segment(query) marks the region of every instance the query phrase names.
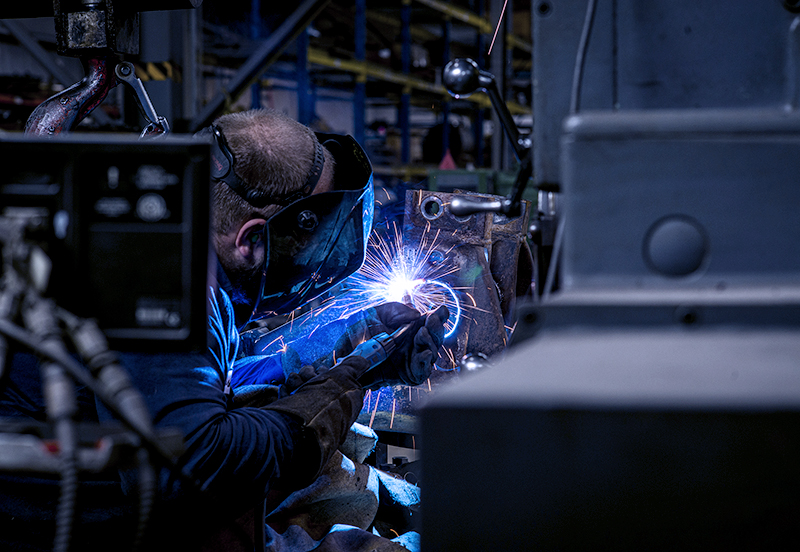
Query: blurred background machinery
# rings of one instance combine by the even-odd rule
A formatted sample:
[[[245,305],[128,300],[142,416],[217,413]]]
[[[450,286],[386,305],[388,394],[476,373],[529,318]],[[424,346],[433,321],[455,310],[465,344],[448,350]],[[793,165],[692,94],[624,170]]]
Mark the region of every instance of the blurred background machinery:
[[[456,101],[441,84],[441,68],[454,57],[469,56],[495,75],[517,123],[531,129],[531,45],[530,2],[509,2],[493,45],[493,56],[486,55],[505,4],[502,0],[443,2],[425,0],[375,4],[360,0],[312,0],[282,7],[259,0],[144,2],[118,0],[100,3],[58,1],[59,11],[88,13],[89,6],[113,6],[114,25],[109,24],[108,46],[135,65],[136,74],[145,84],[156,111],[167,119],[175,132],[195,131],[223,112],[258,107],[274,107],[319,130],[352,134],[369,151],[380,183],[421,182],[448,157],[443,169],[486,169],[511,174],[514,161],[485,95]],[[80,80],[86,73],[77,59],[56,55],[56,51],[76,56],[76,47],[65,40],[71,27],[65,22],[64,31],[56,32],[53,2],[43,0],[0,8],[0,76],[5,82],[2,129],[21,129],[32,109],[46,98]],[[133,100],[115,89],[82,126],[110,130],[143,127]],[[502,193],[508,177],[484,179],[483,193]],[[138,24],[139,34],[130,32]]]
[[[508,355],[493,367],[435,396],[422,414],[423,538],[425,550],[616,549],[720,549],[781,548],[792,539],[800,506],[800,480],[794,467],[800,454],[800,305],[796,167],[800,152],[800,117],[797,112],[798,6],[793,2],[728,2],[723,12],[712,2],[563,0],[537,2],[534,8],[533,179],[536,186],[558,190],[561,209],[554,244],[558,291],[518,310],[519,322]]]

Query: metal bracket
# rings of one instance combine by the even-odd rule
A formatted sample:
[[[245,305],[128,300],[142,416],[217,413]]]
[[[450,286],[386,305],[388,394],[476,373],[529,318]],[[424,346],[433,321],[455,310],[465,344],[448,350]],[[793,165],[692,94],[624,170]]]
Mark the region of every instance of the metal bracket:
[[[139,137],[142,138],[153,136],[162,136],[168,134],[170,130],[168,122],[165,118],[158,115],[142,82],[135,74],[134,67],[130,62],[120,62],[115,69],[115,74],[118,81],[126,86],[134,95],[139,110],[148,122]]]

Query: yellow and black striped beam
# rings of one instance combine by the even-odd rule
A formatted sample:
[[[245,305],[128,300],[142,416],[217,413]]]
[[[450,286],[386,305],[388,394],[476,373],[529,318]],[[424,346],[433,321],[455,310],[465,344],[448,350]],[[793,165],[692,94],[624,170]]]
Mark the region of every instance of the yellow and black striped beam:
[[[178,65],[168,62],[134,62],[136,76],[143,81],[155,81],[172,80],[176,82],[181,82],[181,72]]]

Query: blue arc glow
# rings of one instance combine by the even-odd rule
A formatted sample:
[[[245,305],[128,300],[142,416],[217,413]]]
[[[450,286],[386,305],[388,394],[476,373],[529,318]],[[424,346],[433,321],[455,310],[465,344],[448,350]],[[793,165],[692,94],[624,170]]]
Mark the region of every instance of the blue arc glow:
[[[387,302],[403,302],[425,315],[442,305],[446,305],[451,315],[445,324],[445,338],[452,336],[456,331],[462,311],[458,293],[442,279],[458,270],[453,264],[447,261],[447,254],[436,248],[436,238],[413,247],[403,246],[401,233],[395,228],[393,239],[386,239],[376,233],[372,234],[364,265],[361,269],[346,281],[347,291],[346,296],[355,311]]]
[[[442,282],[434,280],[427,280],[423,282],[426,285],[440,286],[450,295],[452,302],[445,301],[445,305],[452,311],[452,306],[455,306],[455,312],[451,312],[446,326],[445,339],[448,338],[454,334],[457,328],[461,315],[461,306],[455,291],[448,285]],[[446,328],[449,324],[449,329]]]

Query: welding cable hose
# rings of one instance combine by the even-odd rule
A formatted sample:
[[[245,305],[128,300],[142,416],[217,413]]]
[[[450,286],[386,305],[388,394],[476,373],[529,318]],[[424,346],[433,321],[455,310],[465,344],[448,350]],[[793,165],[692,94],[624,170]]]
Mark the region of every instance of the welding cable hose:
[[[0,319],[0,334],[21,344],[43,358],[58,364],[65,369],[69,376],[79,384],[91,390],[95,395],[123,425],[135,433],[142,445],[184,483],[194,488],[199,488],[199,483],[182,467],[178,463],[171,452],[162,445],[152,433],[142,432],[138,424],[128,418],[126,413],[120,409],[107,389],[91,376],[90,372],[71,356],[58,350],[43,347],[40,340],[35,337],[31,332],[8,321]]]
[[[66,552],[69,548],[76,516],[78,481],[78,441],[77,430],[74,419],[78,410],[76,389],[66,370],[57,362],[52,361],[44,356],[40,356],[41,380],[47,418],[52,425],[58,446],[58,457],[61,480],[61,491],[56,512],[56,528],[53,548],[54,552]],[[50,300],[41,298],[37,293],[30,291],[26,296],[21,310],[23,322],[43,349],[53,351],[60,355],[68,354],[67,349],[62,339],[55,314],[55,304]]]

